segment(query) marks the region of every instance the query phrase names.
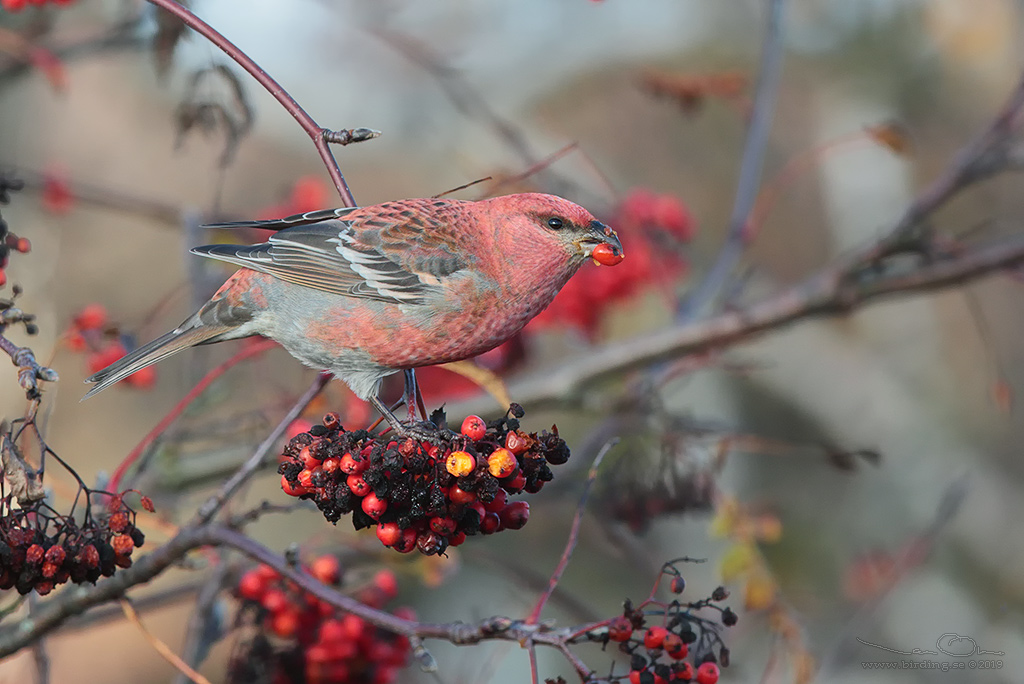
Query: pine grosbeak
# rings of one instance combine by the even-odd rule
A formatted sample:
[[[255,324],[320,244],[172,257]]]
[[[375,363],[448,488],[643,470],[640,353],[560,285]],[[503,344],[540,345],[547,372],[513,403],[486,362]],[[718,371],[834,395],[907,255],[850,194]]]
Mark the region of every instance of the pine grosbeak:
[[[278,231],[265,243],[248,246],[222,244],[195,248],[192,253],[242,266],[197,312],[172,331],[139,348],[86,380],[98,384],[86,394],[87,398],[135,372],[188,347],[256,335],[273,339],[305,365],[329,371],[346,382],[357,396],[372,403],[397,430],[400,424],[376,396],[383,377],[402,370],[470,358],[502,344],[547,306],[598,245],[621,255],[621,245],[615,233],[578,205],[549,194],[517,194],[480,201],[412,199],[365,207],[316,211],[278,220],[220,224],[214,227],[254,227]]]

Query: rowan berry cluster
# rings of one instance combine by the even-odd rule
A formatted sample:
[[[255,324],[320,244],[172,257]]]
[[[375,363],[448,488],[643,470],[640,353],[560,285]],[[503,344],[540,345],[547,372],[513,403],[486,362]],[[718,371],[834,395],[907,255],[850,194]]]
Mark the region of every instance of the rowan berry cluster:
[[[618,643],[620,651],[630,656],[630,672],[619,679],[634,684],[667,684],[671,682],[694,682],[698,684],[716,684],[720,675],[720,668],[729,666],[730,653],[721,640],[718,623],[696,615],[697,611],[709,609],[720,612],[720,624],[730,627],[736,624],[738,616],[729,608],[716,605],[728,597],[728,591],[723,587],[718,587],[709,598],[690,603],[683,603],[677,600],[667,603],[649,601],[638,607],[627,601],[622,615],[611,620],[601,638],[607,643]],[[674,563],[667,563],[662,571],[671,577],[671,591],[681,595],[686,585]],[[652,624],[651,617],[656,617],[657,624]]]
[[[124,357],[128,352],[124,337],[116,326],[111,322],[105,309],[100,304],[88,304],[74,318],[71,325],[65,334],[65,340],[70,350],[77,352],[87,352],[87,366],[90,374],[95,373]],[[121,384],[139,389],[149,389],[155,384],[157,376],[155,366],[148,366],[137,371],[126,378]]]
[[[69,581],[76,584],[94,583],[102,576],[111,577],[118,567],[125,568],[132,566],[131,552],[144,544],[144,535],[135,525],[135,511],[125,504],[121,495],[111,497],[104,516],[95,517],[88,513],[80,526],[72,516],[60,515],[42,502],[27,506],[17,506],[9,494],[0,501],[0,590],[15,588],[22,595],[34,590],[40,595],[46,595],[56,586]],[[142,506],[152,511],[152,502],[142,496]]]
[[[7,279],[6,270],[12,252],[27,253],[32,249],[28,238],[20,237],[11,232],[6,222],[0,216],[0,287],[5,286]],[[9,200],[9,192],[21,190],[24,184],[20,181],[0,176],[0,204],[7,204]]]
[[[341,684],[356,683],[389,684],[406,664],[411,650],[409,639],[378,629],[356,615],[340,612],[334,607],[299,589],[269,566],[262,565],[242,575],[236,592],[243,602],[239,620],[249,620],[255,628],[247,640],[239,645],[231,659],[229,682],[269,681],[304,682],[311,684]],[[394,574],[389,570],[380,570],[370,583],[356,591],[356,599],[371,607],[381,609],[398,594],[398,586]],[[338,587],[343,583],[339,561],[334,556],[324,555],[316,558],[306,571],[324,583]],[[410,619],[414,617],[408,609],[397,609],[396,614]]]
[[[74,0],[0,0],[0,8],[12,12],[18,12],[30,5],[37,6],[41,6],[49,3],[62,6],[70,4]]]
[[[290,495],[313,500],[329,521],[336,523],[342,515],[350,513],[356,530],[376,525],[377,538],[385,545],[405,554],[415,549],[427,555],[443,554],[449,546],[460,546],[470,534],[491,534],[507,529],[521,529],[529,518],[529,505],[523,501],[508,501],[508,495],[537,492],[554,477],[548,465],[562,465],[569,457],[569,449],[556,430],[528,434],[518,428],[523,409],[515,403],[504,417],[488,423],[473,415],[463,422],[461,434],[455,435],[441,428],[436,444],[409,438],[397,440],[372,435],[365,430],[345,432],[336,413],[327,414],[322,425],[314,425],[308,432],[295,435],[285,449],[279,469],[283,490]],[[443,414],[438,414],[434,423],[443,425]]]

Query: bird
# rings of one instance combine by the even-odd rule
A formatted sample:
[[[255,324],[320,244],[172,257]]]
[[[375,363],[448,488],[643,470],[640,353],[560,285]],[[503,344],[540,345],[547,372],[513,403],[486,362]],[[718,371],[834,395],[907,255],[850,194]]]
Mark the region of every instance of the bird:
[[[410,434],[410,425],[401,422],[377,396],[383,377],[405,370],[408,390],[411,369],[470,358],[494,348],[513,336],[548,305],[588,258],[611,254],[619,261],[624,253],[617,234],[582,207],[558,196],[538,193],[520,193],[476,201],[432,198],[396,200],[370,206],[318,210],[279,219],[210,224],[209,228],[255,228],[275,231],[266,242],[253,245],[220,244],[193,248],[191,253],[240,267],[205,304],[173,330],[140,347],[85,380],[96,385],[82,399],[88,398],[139,370],[190,347],[258,335],[272,339],[303,364],[330,373],[345,382],[357,397],[371,403],[398,434]]]

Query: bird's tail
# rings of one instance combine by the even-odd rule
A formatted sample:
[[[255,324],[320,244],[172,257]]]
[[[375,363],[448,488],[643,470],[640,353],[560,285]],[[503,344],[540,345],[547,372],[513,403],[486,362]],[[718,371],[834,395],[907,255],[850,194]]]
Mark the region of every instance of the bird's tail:
[[[231,329],[226,326],[204,325],[197,314],[177,328],[136,349],[122,358],[86,379],[86,383],[97,383],[83,396],[83,401],[141,369],[151,365],[187,348],[209,341]]]

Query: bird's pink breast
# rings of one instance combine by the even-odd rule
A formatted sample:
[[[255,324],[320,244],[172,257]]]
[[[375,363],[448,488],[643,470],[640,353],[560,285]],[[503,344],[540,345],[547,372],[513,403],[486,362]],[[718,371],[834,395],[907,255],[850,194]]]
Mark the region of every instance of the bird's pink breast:
[[[494,348],[516,334],[525,324],[550,303],[564,281],[552,283],[550,287],[537,287],[512,294],[497,289],[481,292],[468,282],[447,292],[444,305],[425,307],[404,307],[376,302],[366,302],[340,307],[309,323],[307,335],[318,340],[336,355],[341,355],[346,350],[357,348],[367,352],[376,363],[391,368],[407,368],[438,364],[472,357]]]

